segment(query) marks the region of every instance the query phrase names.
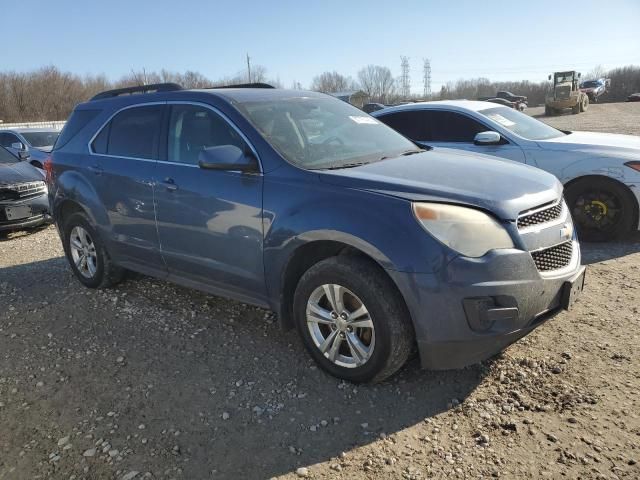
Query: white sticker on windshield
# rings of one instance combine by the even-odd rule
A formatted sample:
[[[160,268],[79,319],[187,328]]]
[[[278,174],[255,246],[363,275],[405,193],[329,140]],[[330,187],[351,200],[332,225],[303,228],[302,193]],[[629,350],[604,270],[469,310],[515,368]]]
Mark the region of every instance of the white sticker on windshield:
[[[372,117],[364,116],[349,116],[350,120],[351,118],[355,123],[362,124],[372,124],[376,125],[380,123],[377,120]]]
[[[516,124],[512,121],[506,118],[499,114],[489,114],[488,117],[506,127],[510,127]]]

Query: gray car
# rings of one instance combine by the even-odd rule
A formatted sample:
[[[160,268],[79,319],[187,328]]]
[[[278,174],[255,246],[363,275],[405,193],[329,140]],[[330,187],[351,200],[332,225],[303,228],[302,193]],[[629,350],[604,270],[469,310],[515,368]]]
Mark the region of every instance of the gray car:
[[[51,128],[16,128],[12,129],[0,130],[0,146],[4,147],[11,152],[18,156],[19,152],[27,152],[29,155],[28,161],[33,165],[39,168],[43,167],[44,162],[52,150],[55,143],[60,133],[59,129]]]

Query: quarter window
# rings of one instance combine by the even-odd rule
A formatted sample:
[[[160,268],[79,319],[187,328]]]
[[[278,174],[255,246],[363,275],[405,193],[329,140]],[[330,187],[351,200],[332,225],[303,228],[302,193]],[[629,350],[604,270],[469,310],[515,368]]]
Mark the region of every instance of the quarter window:
[[[205,148],[226,145],[233,145],[243,150],[247,147],[239,134],[228,122],[215,112],[205,107],[194,105],[172,105],[171,108],[168,143],[168,160],[173,162],[197,165],[200,152]]]

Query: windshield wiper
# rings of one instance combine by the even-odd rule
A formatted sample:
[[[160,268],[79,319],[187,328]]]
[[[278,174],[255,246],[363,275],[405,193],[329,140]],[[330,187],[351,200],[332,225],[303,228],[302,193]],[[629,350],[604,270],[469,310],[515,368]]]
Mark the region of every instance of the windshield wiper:
[[[339,169],[352,168],[368,164],[367,162],[355,162],[353,163],[349,163],[338,165],[327,167],[323,169],[325,170],[335,170]]]
[[[395,158],[401,156],[407,156],[423,152],[427,150],[420,149],[416,149],[414,150],[408,150],[395,155],[384,156],[380,158],[381,161],[384,160],[391,158]]]

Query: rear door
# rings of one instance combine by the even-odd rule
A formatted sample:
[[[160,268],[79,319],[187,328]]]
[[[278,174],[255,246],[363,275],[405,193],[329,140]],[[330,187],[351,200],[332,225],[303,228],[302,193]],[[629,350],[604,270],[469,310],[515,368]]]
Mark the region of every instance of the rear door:
[[[154,176],[156,171],[162,125],[166,107],[164,103],[154,103],[134,106],[123,109],[112,118],[90,142],[91,153],[87,167],[99,197],[107,212],[109,220],[109,226],[103,226],[112,245],[112,253],[122,263],[130,262],[137,265],[139,269],[150,269],[149,273],[156,274],[166,271],[161,255],[155,221],[154,196]]]
[[[201,169],[198,165],[198,155],[203,148],[232,144],[244,150],[251,147],[245,137],[221,112],[205,104],[169,102],[166,161],[158,163],[156,196],[158,231],[163,257],[172,276],[216,289],[236,298],[266,299],[262,253],[263,236],[262,227],[262,175],[258,173],[247,173]]]

